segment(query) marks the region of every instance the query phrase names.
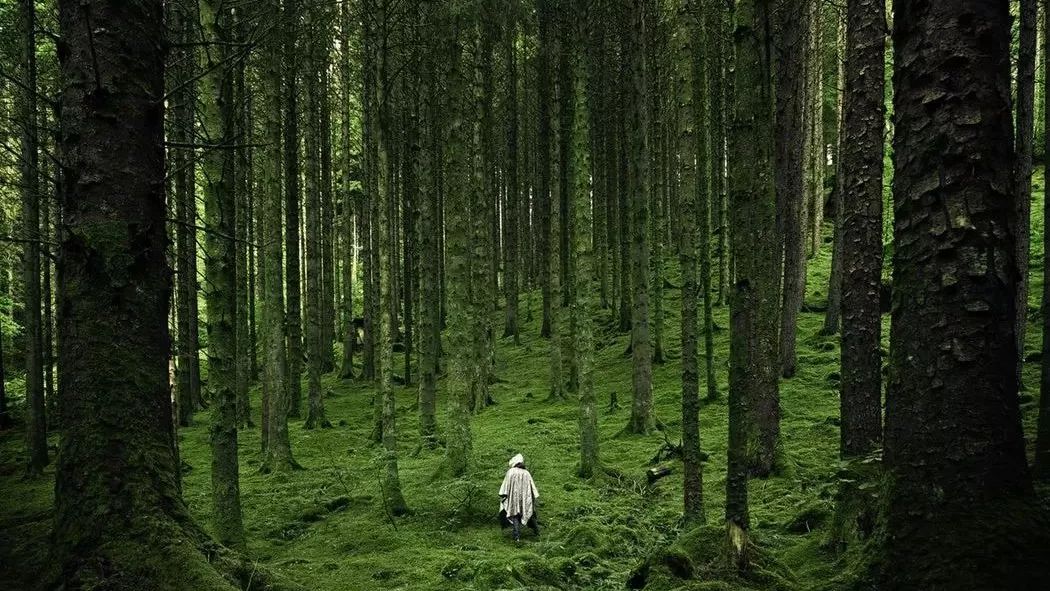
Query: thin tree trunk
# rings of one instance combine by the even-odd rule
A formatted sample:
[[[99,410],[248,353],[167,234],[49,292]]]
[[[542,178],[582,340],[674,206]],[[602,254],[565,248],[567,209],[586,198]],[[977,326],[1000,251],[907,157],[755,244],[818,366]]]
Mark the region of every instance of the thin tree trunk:
[[[349,0],[340,0],[339,55],[340,91],[340,134],[342,165],[343,218],[343,237],[345,248],[343,255],[343,336],[342,361],[339,374],[342,379],[352,379],[354,375],[354,351],[357,340],[357,332],[354,320],[354,309],[353,305],[356,246],[354,227],[355,223],[353,197],[350,191],[352,158],[351,151],[351,109],[350,105],[351,87],[351,73],[349,40],[351,23]]]
[[[470,419],[473,373],[471,347],[471,279],[468,246],[470,238],[469,206],[467,193],[470,189],[469,134],[466,125],[442,126],[447,136],[443,143],[447,157],[442,195],[445,201],[437,211],[447,211],[447,225],[439,223],[438,227],[445,227],[448,243],[447,257],[448,323],[449,382],[447,437],[445,468],[450,477],[459,477],[466,473],[472,451],[472,437]],[[452,122],[466,114],[469,91],[468,79],[462,60],[462,32],[458,28],[445,32],[441,56],[445,65],[440,70],[439,78],[448,81],[447,116]]]
[[[842,161],[843,150],[842,139],[845,133],[844,103],[846,36],[846,27],[845,8],[840,8],[837,26],[837,42],[836,61],[838,65],[837,114],[837,127],[835,157],[835,186],[832,193],[833,211],[834,218],[832,264],[829,276],[828,297],[828,305],[821,334],[832,335],[838,331],[841,317],[843,278],[842,243],[844,176]]]
[[[748,92],[735,93],[730,143],[730,187],[732,246],[736,264],[731,305],[729,431],[726,514],[730,554],[739,567],[746,567],[749,561],[747,475],[765,475],[772,472],[779,449],[779,400],[777,378],[778,275],[773,240],[776,228],[773,153],[773,95],[771,85],[769,0],[746,0],[737,3],[733,36],[736,61],[734,87]]]
[[[841,394],[840,398],[841,430],[841,453],[843,457],[858,457],[869,453],[881,443],[881,389],[882,381],[880,292],[882,269],[882,224],[884,125],[885,6],[882,0],[851,0],[847,5],[847,34],[843,118],[842,185],[842,291]]]
[[[805,91],[810,90],[805,83],[807,56],[812,62],[820,56],[808,57],[803,44],[809,34],[810,21],[807,11],[815,2],[781,2],[776,29],[778,63],[776,69],[776,192],[779,232],[782,237],[782,256],[775,257],[778,263],[782,260],[783,283],[779,332],[780,372],[784,378],[793,377],[796,371],[796,343],[798,316],[804,299],[806,272],[806,194],[803,180],[805,168],[803,151],[799,150],[805,136],[805,128],[803,102],[808,100]]]
[[[225,545],[236,547],[244,544],[244,531],[241,516],[237,444],[237,421],[236,242],[234,238],[236,229],[235,151],[221,148],[235,141],[234,94],[234,64],[228,48],[234,23],[230,8],[205,0],[199,3],[201,26],[209,47],[202,51],[202,69],[207,73],[201,81],[202,107],[201,119],[205,137],[211,145],[205,149],[202,161],[205,181],[205,264],[206,278],[208,387],[213,410],[210,438],[212,453],[212,479],[213,522],[217,537]]]
[[[1039,410],[1035,446],[1033,474],[1037,479],[1044,481],[1050,480],[1050,312],[1050,271],[1050,258],[1044,255],[1043,266],[1043,285],[1041,297],[1042,358],[1041,365]],[[1048,88],[1050,84],[1050,12],[1044,5],[1042,25],[1043,82],[1044,98],[1042,116],[1044,123],[1043,150],[1045,155],[1050,153],[1050,134],[1044,132],[1050,128],[1050,104]],[[1050,234],[1047,230],[1046,220],[1050,220],[1050,185],[1043,183],[1043,212],[1044,218],[1043,245],[1044,253],[1050,252]]]
[[[647,132],[649,121],[646,42],[651,21],[656,17],[648,0],[634,0],[631,9],[628,38],[631,66],[632,89],[630,97],[631,157],[630,191],[631,213],[631,249],[630,253],[633,297],[631,324],[632,376],[633,403],[627,431],[633,433],[649,433],[656,427],[652,409],[652,351],[650,339],[649,316],[649,147]]]
[[[512,7],[507,13],[504,48],[507,71],[506,106],[507,143],[506,182],[506,223],[504,230],[506,244],[504,262],[504,297],[506,304],[503,337],[513,337],[515,344],[520,344],[518,320],[519,296],[519,219],[518,212],[521,196],[518,172],[518,153],[519,147],[518,128],[519,124],[518,99],[517,12]]]
[[[298,25],[300,9],[299,0],[288,0],[283,6],[284,29],[283,34],[283,75],[284,111],[283,124],[285,213],[285,234],[287,313],[287,375],[286,386],[289,391],[290,408],[289,416],[298,418],[301,414],[303,359],[303,343],[300,262],[300,211],[301,207],[299,118],[298,95]]]
[[[697,303],[700,297],[704,298],[705,317],[710,310],[710,255],[699,249],[709,250],[708,220],[706,203],[710,197],[710,163],[708,152],[710,137],[707,125],[707,107],[708,101],[706,73],[705,36],[702,23],[703,13],[699,1],[693,0],[680,9],[679,17],[682,21],[678,52],[681,74],[679,94],[682,111],[679,131],[682,145],[681,194],[679,221],[679,258],[682,277],[681,316],[682,356],[682,383],[681,398],[683,470],[683,519],[689,526],[702,524],[704,520],[702,469],[700,457],[699,409],[700,411],[697,323]],[[701,284],[709,287],[705,293],[699,293],[697,256],[707,259],[707,269],[699,269]],[[706,333],[710,334],[710,324],[705,324]]]
[[[305,151],[306,170],[305,181],[305,254],[306,258],[305,321],[305,336],[307,359],[308,389],[308,410],[304,428],[309,429],[330,426],[326,418],[321,380],[323,369],[324,323],[323,300],[323,248],[322,195],[324,191],[321,167],[321,71],[325,62],[320,53],[328,49],[318,38],[322,33],[320,9],[311,5],[307,9],[306,41],[308,45],[305,76],[307,100],[306,110]]]
[[[261,123],[267,141],[263,152],[264,164],[260,167],[263,175],[260,209],[260,227],[262,303],[262,346],[265,360],[262,370],[263,413],[262,420],[264,457],[262,467],[263,473],[288,471],[299,467],[292,455],[288,426],[292,406],[291,391],[287,384],[288,368],[284,298],[285,280],[283,271],[284,247],[282,206],[286,200],[281,175],[285,147],[282,143],[282,125],[286,115],[282,101],[284,73],[281,60],[284,40],[272,39],[263,45],[262,73],[263,77]],[[267,9],[276,10],[278,0],[272,0]]]
[[[545,338],[551,337],[552,295],[550,272],[551,238],[551,161],[552,144],[551,133],[552,114],[550,110],[553,103],[553,68],[551,50],[556,8],[552,4],[552,0],[537,0],[536,10],[539,30],[538,35],[538,99],[537,165],[539,172],[539,183],[536,199],[536,213],[538,218],[537,263],[542,299],[542,314],[541,336]]]
[[[18,7],[20,31],[22,35],[22,77],[25,87],[20,91],[19,110],[21,133],[21,154],[20,171],[22,195],[23,251],[22,256],[25,320],[25,344],[26,440],[27,444],[26,471],[29,476],[42,476],[43,468],[49,463],[47,447],[47,424],[44,393],[42,357],[42,330],[40,280],[40,190],[38,162],[39,152],[37,94],[36,37],[36,16],[35,3],[31,0],[21,0]]]
[[[1038,0],[1020,0],[1019,45],[1017,66],[1016,115],[1017,186],[1018,192],[1016,203],[1017,214],[1016,225],[1017,251],[1017,264],[1020,274],[1017,292],[1015,331],[1018,355],[1016,372],[1019,386],[1024,389],[1022,374],[1028,313],[1030,242],[1033,152],[1035,73],[1037,46],[1036,34],[1038,11]]]

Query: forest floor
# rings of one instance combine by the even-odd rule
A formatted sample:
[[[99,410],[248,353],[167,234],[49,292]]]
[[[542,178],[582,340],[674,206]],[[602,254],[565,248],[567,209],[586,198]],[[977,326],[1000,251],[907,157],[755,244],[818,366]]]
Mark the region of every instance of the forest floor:
[[[292,452],[305,469],[287,474],[261,475],[259,429],[242,432],[240,442],[242,503],[250,556],[310,590],[407,589],[617,589],[647,583],[646,589],[852,589],[865,565],[860,547],[841,552],[824,546],[838,472],[838,339],[820,335],[830,262],[830,243],[809,263],[807,309],[799,318],[798,375],[781,383],[782,439],[789,465],[785,475],[750,481],[751,525],[762,567],[745,580],[701,567],[702,556],[716,556],[722,551],[727,417],[728,306],[715,307],[715,359],[722,398],[701,409],[701,441],[709,459],[704,466],[704,501],[708,526],[678,545],[682,501],[680,463],[670,459],[675,473],[647,487],[644,473],[666,440],[680,441],[679,289],[664,289],[663,341],[667,360],[653,367],[654,408],[666,431],[649,436],[620,436],[628,420],[630,404],[630,361],[625,355],[629,337],[611,330],[603,313],[595,369],[602,461],[624,476],[584,482],[574,475],[578,456],[578,406],[573,399],[548,402],[549,343],[539,338],[538,294],[522,301],[524,323],[520,345],[498,341],[495,404],[472,418],[473,450],[470,480],[432,480],[443,458],[442,450],[417,450],[416,387],[397,389],[401,481],[411,516],[389,519],[378,491],[383,473],[379,449],[370,442],[373,388],[330,375],[323,378],[330,429],[304,430],[300,418],[291,422]],[[28,589],[45,558],[53,491],[53,465],[42,479],[24,481],[22,431],[0,433],[0,579]],[[528,534],[518,546],[497,525],[498,490],[509,456],[522,452],[539,488],[540,538]],[[179,431],[182,460],[190,467],[183,477],[184,497],[196,519],[210,524],[209,412],[201,412],[194,426]],[[1040,350],[1038,309],[1042,262],[1042,173],[1037,175],[1033,213],[1031,315],[1027,351]],[[1026,434],[1034,435],[1039,363],[1026,363],[1022,405]],[[674,557],[682,547],[694,562],[691,581]],[[650,556],[671,556],[652,569],[638,568]],[[611,394],[616,393],[620,408],[609,409]],[[253,389],[253,405],[258,413],[258,388]],[[444,413],[443,391],[438,408]]]

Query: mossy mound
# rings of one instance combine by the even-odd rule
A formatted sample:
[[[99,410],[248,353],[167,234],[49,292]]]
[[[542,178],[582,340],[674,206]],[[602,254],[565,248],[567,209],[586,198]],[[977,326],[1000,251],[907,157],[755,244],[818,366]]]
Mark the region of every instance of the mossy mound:
[[[760,589],[790,591],[797,589],[796,575],[770,552],[752,538],[750,542],[750,566],[746,571],[740,571],[732,564],[726,551],[726,532],[721,526],[701,526],[684,533],[672,544],[653,553],[632,571],[627,582],[629,588],[651,591],[669,591],[673,589]]]

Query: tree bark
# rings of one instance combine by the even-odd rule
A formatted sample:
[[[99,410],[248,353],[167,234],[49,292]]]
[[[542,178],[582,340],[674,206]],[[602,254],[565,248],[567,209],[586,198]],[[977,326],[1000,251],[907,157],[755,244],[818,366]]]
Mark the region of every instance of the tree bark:
[[[805,294],[806,266],[806,194],[803,180],[805,168],[803,151],[798,148],[804,143],[805,129],[803,102],[807,100],[805,83],[807,50],[804,42],[808,38],[810,21],[807,14],[812,2],[780,1],[777,9],[778,15],[775,32],[777,61],[775,74],[776,128],[776,192],[779,233],[782,237],[783,283],[780,322],[780,374],[787,379],[793,377],[796,371],[796,342],[798,318]]]
[[[1039,409],[1035,447],[1033,474],[1038,480],[1045,481],[1050,480],[1050,355],[1050,314],[1045,313],[1050,309],[1050,258],[1044,255],[1043,266],[1043,285],[1041,299],[1042,318],[1041,323],[1043,359],[1041,363]],[[1050,11],[1044,6],[1042,23],[1043,75],[1044,96],[1050,95],[1046,90],[1050,82],[1050,28]],[[1050,219],[1050,187],[1044,181],[1043,192],[1043,210],[1044,220],[1043,243],[1044,253],[1050,252],[1050,234],[1047,230],[1045,220]],[[1044,130],[1050,129],[1050,100],[1044,99],[1042,117],[1044,124]],[[1043,133],[1043,154],[1050,154],[1050,134]]]
[[[55,492],[56,509],[52,569],[47,586],[83,587],[98,586],[122,591],[146,587],[161,590],[203,589],[229,591],[232,586],[221,571],[229,552],[209,540],[191,518],[179,492],[168,379],[170,274],[166,256],[164,185],[164,52],[163,7],[160,1],[137,0],[116,6],[106,2],[60,2],[62,105],[60,147],[66,188],[62,196],[63,224],[59,260],[59,376],[63,432],[60,444]]]
[[[881,574],[880,589],[985,588],[996,589],[1035,588],[1050,575],[1050,564],[1039,549],[1048,545],[1046,514],[1034,507],[1017,398],[1015,312],[1018,280],[1015,227],[1017,190],[1010,98],[1010,17],[1007,3],[954,0],[933,4],[894,2],[894,209],[894,300],[890,345],[892,368],[887,390],[884,460],[890,476],[887,504],[887,548]]]
[[[19,94],[19,121],[21,141],[20,173],[23,234],[22,267],[24,288],[26,427],[27,457],[26,471],[29,476],[40,476],[49,461],[47,447],[47,422],[45,406],[42,359],[42,331],[40,277],[40,205],[38,114],[37,102],[36,19],[35,3],[30,0],[21,0],[18,7],[19,21],[22,37],[21,55],[23,88]]]
[[[235,151],[222,148],[235,141],[234,96],[234,63],[229,51],[233,22],[230,8],[209,0],[198,3],[203,34],[209,45],[202,53],[202,68],[206,73],[201,81],[202,109],[201,118],[207,145],[203,154],[205,213],[205,271],[206,279],[208,387],[213,411],[211,428],[213,520],[217,537],[223,544],[234,547],[243,545],[245,540],[240,506],[237,438],[237,422],[236,243],[235,239],[236,201],[234,181]]]
[[[307,96],[306,115],[307,127],[305,136],[306,162],[305,189],[305,213],[306,217],[305,236],[306,273],[305,308],[308,387],[308,411],[304,425],[306,429],[331,426],[326,419],[321,381],[325,332],[323,328],[324,317],[323,264],[322,180],[321,165],[321,96],[320,80],[325,61],[320,54],[328,49],[318,38],[322,33],[320,9],[310,5],[307,9],[306,42],[308,46],[306,63],[305,82]]]
[[[1019,5],[1019,45],[1017,65],[1016,112],[1017,189],[1016,216],[1017,264],[1020,274],[1017,292],[1015,331],[1018,357],[1016,370],[1019,387],[1024,390],[1022,375],[1028,314],[1031,209],[1033,164],[1035,72],[1037,48],[1037,37],[1038,0],[1020,0]]]
[[[633,402],[627,431],[631,433],[649,433],[656,427],[652,411],[652,355],[649,325],[649,146],[648,135],[649,121],[646,41],[651,20],[655,18],[649,0],[634,0],[630,7],[630,27],[627,41],[631,66],[630,117],[630,177],[631,243],[630,255],[633,296],[631,323],[632,377]]]
[[[842,310],[840,429],[840,449],[842,457],[858,457],[872,452],[881,442],[881,388],[882,381],[880,292],[882,269],[882,224],[884,125],[885,113],[884,76],[886,19],[884,2],[877,0],[851,0],[847,5],[846,45],[843,128],[845,135],[841,151],[842,197]]]
[[[538,116],[537,147],[537,163],[539,184],[535,199],[538,217],[537,266],[542,297],[542,314],[541,337],[551,338],[552,292],[550,285],[551,229],[551,155],[552,149],[551,126],[552,116],[550,108],[553,103],[553,69],[551,50],[553,33],[552,29],[555,25],[555,8],[552,4],[552,0],[537,0],[536,10],[538,23],[538,93],[537,102]]]
[[[281,143],[282,129],[285,113],[282,101],[284,71],[282,63],[283,39],[272,39],[263,46],[262,73],[265,83],[261,85],[263,102],[261,127],[266,131],[267,144],[263,152],[264,158],[260,214],[260,226],[262,301],[262,344],[265,360],[262,376],[263,410],[262,420],[264,457],[262,467],[263,473],[288,471],[299,467],[292,454],[288,429],[288,421],[291,411],[291,392],[288,386],[288,368],[284,298],[285,280],[283,271],[284,249],[282,206],[286,199],[281,175],[285,145]],[[277,1],[273,0],[269,7],[276,11]]]
[[[297,418],[301,415],[303,352],[300,258],[300,210],[301,206],[300,173],[300,146],[298,92],[299,68],[298,35],[300,8],[300,0],[288,0],[283,6],[283,56],[282,79],[284,113],[283,124],[285,215],[285,243],[287,308],[286,325],[287,347],[287,378],[285,384],[289,392],[289,416]]]

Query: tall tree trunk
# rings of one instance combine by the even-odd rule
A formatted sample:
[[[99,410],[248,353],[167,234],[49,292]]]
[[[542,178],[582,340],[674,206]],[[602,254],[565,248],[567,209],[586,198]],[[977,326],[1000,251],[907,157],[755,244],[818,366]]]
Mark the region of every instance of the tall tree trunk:
[[[332,42],[328,20],[329,16],[326,10],[321,16],[318,57],[320,73],[318,134],[320,167],[321,235],[320,342],[320,354],[321,371],[326,374],[334,371],[335,365],[333,352],[336,330],[335,298],[336,290],[335,247],[335,204],[333,190],[333,152],[331,143],[332,123],[331,87],[328,56]]]
[[[162,2],[154,0],[127,2],[73,2],[59,1],[60,34],[66,51],[61,52],[63,177],[69,180],[62,197],[63,224],[59,261],[59,384],[63,418],[55,490],[54,579],[45,586],[173,589],[180,587],[217,591],[230,589],[222,569],[231,553],[215,545],[193,521],[179,491],[168,378],[170,273],[166,258],[164,187],[164,39]]]
[[[737,390],[745,411],[743,422],[747,444],[747,470],[753,476],[765,476],[775,471],[780,454],[779,427],[780,413],[777,368],[777,331],[780,296],[779,289],[780,280],[773,237],[776,233],[773,139],[774,132],[770,52],[770,0],[756,0],[737,6],[734,34],[736,63],[734,87],[748,90],[735,95],[730,147],[731,230],[734,256],[733,302],[737,304],[731,313],[730,390]]]
[[[36,16],[35,3],[31,0],[21,0],[18,7],[19,21],[22,37],[21,55],[23,88],[19,94],[19,124],[21,128],[21,156],[20,167],[22,202],[23,243],[22,264],[24,289],[26,426],[27,458],[26,471],[29,476],[39,476],[49,462],[47,447],[47,422],[45,408],[42,359],[42,331],[40,277],[40,188],[38,162],[39,158],[36,47]]]
[[[618,318],[619,322],[618,327],[620,332],[625,333],[631,331],[631,315],[633,296],[631,289],[632,282],[631,265],[631,221],[630,192],[632,188],[629,178],[630,145],[627,140],[626,105],[628,96],[621,96],[622,101],[618,111],[617,131],[619,150],[617,169],[619,192],[618,198],[619,228],[620,293],[620,302]],[[626,64],[621,64],[620,79],[631,76]],[[620,90],[625,94],[631,92],[630,84]]]
[[[197,283],[195,258],[196,252],[194,173],[195,167],[193,154],[183,149],[174,149],[172,161],[173,185],[176,221],[176,255],[177,267],[176,284],[178,353],[177,388],[176,392],[178,421],[181,426],[190,426],[200,398],[194,390],[194,372],[197,360],[197,344],[193,337],[197,319],[194,315]],[[172,100],[172,129],[169,135],[172,141],[188,144],[194,140],[194,121],[195,85],[191,82],[196,58],[187,44],[197,26],[186,2],[172,3],[169,27],[181,44],[175,46],[171,63],[179,65],[173,74],[171,83],[174,88]]]
[[[1017,66],[1016,111],[1017,190],[1016,211],[1017,265],[1020,273],[1017,294],[1015,330],[1018,357],[1016,370],[1019,387],[1024,388],[1022,374],[1028,313],[1030,242],[1033,154],[1035,75],[1037,44],[1036,34],[1038,13],[1038,0],[1020,0],[1019,45]]]
[[[234,92],[234,64],[230,49],[233,21],[230,7],[205,0],[199,3],[201,26],[208,45],[202,52],[202,67],[206,73],[201,81],[203,134],[208,144],[203,155],[205,202],[205,264],[206,278],[208,387],[214,415],[211,426],[213,519],[217,538],[226,545],[236,547],[244,544],[244,533],[240,508],[237,436],[236,244],[235,240],[236,200],[234,181],[235,152],[227,147],[236,140],[233,106]]]
[[[891,483],[887,493],[887,547],[880,580],[880,589],[984,588],[995,589],[1036,588],[1050,576],[1050,565],[1041,549],[1050,545],[1046,515],[1034,506],[1017,397],[1015,315],[1018,276],[1015,228],[1017,191],[1010,99],[1010,17],[1007,3],[951,0],[934,4],[894,3],[894,261],[894,302],[890,338],[891,372],[887,390],[884,459]]]
[[[885,4],[880,0],[851,0],[847,5],[847,30],[843,118],[842,185],[842,294],[841,391],[840,402],[841,424],[841,453],[843,457],[858,457],[869,453],[881,443],[881,332],[880,293],[882,269],[882,219],[885,98],[884,91],[885,33],[886,29]]]
[[[712,56],[709,70],[711,109],[711,130],[712,140],[711,165],[712,171],[711,218],[712,234],[715,241],[714,248],[715,264],[717,268],[716,304],[720,306],[726,302],[729,289],[729,230],[727,224],[728,171],[727,166],[727,120],[730,114],[731,102],[727,101],[728,89],[731,85],[730,52],[726,51],[728,32],[727,21],[731,12],[720,2],[713,2],[706,10],[708,55]]]
[[[814,256],[818,253],[823,240],[822,229],[824,218],[824,179],[825,159],[823,103],[823,21],[822,14],[824,3],[819,0],[806,0],[805,16],[808,20],[808,29],[806,72],[806,129],[803,153],[805,161],[806,203],[803,209],[808,217],[809,256]],[[804,295],[805,273],[802,277]]]
[[[301,206],[300,169],[299,109],[298,105],[299,55],[297,48],[300,13],[300,0],[289,0],[283,4],[283,102],[284,112],[283,123],[285,214],[285,240],[287,311],[286,323],[287,349],[287,375],[286,386],[289,391],[290,408],[289,416],[298,418],[301,414],[303,359],[303,343],[300,262],[300,210]]]
[[[53,429],[58,427],[57,400],[55,396],[54,379],[53,328],[52,276],[51,265],[52,256],[50,245],[52,241],[51,231],[52,215],[52,193],[45,195],[43,190],[39,202],[39,212],[40,224],[39,233],[43,256],[41,262],[41,298],[42,312],[41,335],[41,359],[46,425]],[[41,165],[40,179],[49,179],[47,159]],[[56,170],[54,187],[59,187],[60,171]],[[50,122],[44,120],[42,124],[46,127]]]
[[[504,236],[506,244],[504,251],[504,297],[506,304],[503,337],[513,337],[515,344],[520,343],[518,319],[519,280],[518,276],[519,262],[519,221],[518,210],[521,197],[518,169],[518,155],[519,145],[518,128],[519,124],[518,105],[518,66],[517,45],[518,17],[516,9],[512,6],[508,11],[505,31],[504,48],[507,73],[506,102],[507,148],[506,177],[506,222],[504,230]]]
[[[237,423],[239,428],[253,428],[250,409],[249,384],[251,377],[251,341],[249,329],[249,308],[252,304],[249,283],[250,270],[248,252],[251,248],[249,237],[249,228],[251,221],[249,204],[251,176],[247,145],[250,141],[251,130],[248,124],[249,96],[245,78],[246,62],[242,57],[233,64],[233,100],[231,106],[234,123],[234,134],[230,141],[236,144],[234,169],[235,239],[233,246],[235,250],[235,338],[236,346],[235,357],[236,375],[235,388]],[[243,6],[236,9],[234,41],[247,43],[249,18]]]
[[[737,2],[733,36],[736,61],[734,87],[748,91],[734,94],[732,126],[730,133],[730,215],[732,246],[736,264],[731,303],[729,432],[726,515],[731,553],[738,565],[745,566],[748,560],[748,527],[747,476],[771,474],[779,448],[779,401],[777,375],[778,274],[773,240],[776,228],[773,172],[773,97],[771,85],[769,0]]]
[[[470,258],[469,247],[470,229],[468,193],[470,189],[469,130],[467,125],[443,126],[447,139],[443,142],[447,156],[443,208],[447,213],[446,231],[448,244],[447,255],[448,324],[449,382],[447,440],[445,466],[449,475],[455,477],[466,474],[472,451],[472,437],[470,419],[474,375],[471,350],[472,326]],[[447,38],[441,39],[445,47],[441,53],[444,63],[438,78],[448,81],[446,112],[450,122],[466,116],[470,89],[462,58],[463,32],[457,22],[452,29],[446,31]]]
[[[308,389],[308,411],[304,427],[308,429],[331,426],[326,419],[321,379],[323,368],[324,333],[323,326],[323,271],[322,267],[323,249],[322,195],[321,152],[321,96],[320,79],[324,61],[320,54],[328,49],[320,40],[322,29],[320,9],[311,5],[307,10],[306,41],[308,45],[305,76],[307,99],[306,111],[305,156],[306,165],[305,186],[305,213],[306,217],[305,236],[306,274],[305,307]]]
[[[648,128],[649,122],[646,43],[650,22],[656,17],[648,0],[634,0],[631,5],[630,26],[627,42],[630,54],[632,87],[629,104],[630,114],[630,176],[631,246],[630,254],[633,297],[631,325],[632,375],[633,402],[627,431],[633,433],[648,433],[656,427],[652,409],[652,355],[649,325],[649,154]]]
[[[345,249],[343,256],[343,329],[342,363],[339,374],[342,379],[353,379],[354,351],[357,340],[357,333],[354,317],[353,299],[356,246],[354,228],[355,220],[354,216],[353,197],[350,190],[352,161],[351,148],[351,68],[349,43],[351,23],[349,0],[340,0],[339,52],[340,112],[340,140],[342,164],[343,228],[343,237]]]
[[[262,301],[262,345],[265,360],[262,370],[263,413],[262,420],[264,457],[262,467],[263,473],[287,471],[299,467],[292,455],[288,426],[288,421],[292,407],[291,390],[288,385],[288,366],[284,299],[285,279],[283,271],[284,249],[282,206],[286,200],[281,174],[285,147],[282,143],[282,126],[286,114],[282,102],[284,69],[282,63],[284,39],[271,39],[262,46],[262,92],[261,127],[265,131],[266,145],[263,150],[264,164],[260,168],[263,175],[260,205],[260,230]],[[277,11],[278,0],[269,0],[268,9]]]
[[[391,322],[395,315],[382,313],[378,316],[378,355],[376,361],[379,388],[377,405],[382,406],[381,433],[385,473],[381,483],[381,492],[384,498],[384,507],[394,516],[404,515],[409,511],[401,490],[398,468],[395,396],[392,387],[393,360],[392,355],[394,326]],[[378,235],[378,258],[377,279],[381,285],[379,307],[382,311],[390,306],[389,302],[397,297],[394,287],[394,266],[392,258],[394,247],[394,222],[389,215],[393,208],[384,203],[379,203],[375,209],[378,213],[376,224]],[[387,147],[389,139],[385,125],[387,118],[381,124],[379,164],[382,176],[387,156]],[[389,184],[381,180],[380,200],[393,198],[388,196]],[[384,4],[384,18],[386,0],[381,0]]]
[[[845,8],[839,8],[837,22],[837,48],[836,55],[838,83],[837,96],[837,127],[835,157],[835,184],[832,194],[833,214],[834,218],[832,263],[829,278],[827,307],[822,334],[832,335],[838,332],[842,308],[843,268],[842,254],[843,238],[843,198],[844,188],[843,181],[844,171],[842,163],[842,139],[845,133],[844,100],[846,44],[846,27]]]
[[[1033,475],[1043,481],[1050,480],[1050,314],[1046,313],[1050,308],[1050,258],[1044,255],[1043,266],[1043,285],[1041,297],[1042,350],[1043,354],[1041,364],[1039,409],[1035,447]],[[1044,97],[1042,116],[1044,123],[1043,150],[1045,155],[1050,154],[1050,134],[1044,132],[1050,128],[1050,104],[1048,88],[1050,84],[1050,12],[1044,5],[1042,25],[1043,81]],[[1050,219],[1050,185],[1043,184],[1043,213],[1044,217],[1043,244],[1044,253],[1050,252],[1050,234],[1047,230],[1045,220]]]
[[[568,159],[569,175],[572,186],[573,227],[570,243],[573,249],[572,274],[574,285],[570,292],[573,298],[572,309],[575,316],[575,329],[571,335],[579,369],[579,402],[580,460],[578,475],[583,478],[589,478],[601,471],[594,379],[594,352],[593,319],[597,309],[595,296],[598,285],[594,261],[596,252],[592,231],[591,179],[595,177],[586,149],[588,138],[586,105],[580,73],[581,66],[577,65],[571,70],[569,91],[575,100],[571,147]],[[565,29],[574,30],[577,25],[573,23]]]
[[[541,337],[551,338],[552,290],[550,285],[551,229],[551,161],[552,146],[551,129],[552,118],[551,109],[554,98],[552,90],[554,65],[552,61],[553,28],[556,22],[552,0],[538,0],[536,9],[538,24],[538,94],[537,98],[538,118],[537,145],[538,190],[535,198],[536,214],[538,218],[537,263],[542,299],[542,314]]]
[[[798,317],[805,294],[806,264],[806,194],[803,180],[805,167],[803,160],[803,151],[799,150],[805,136],[805,123],[803,119],[803,102],[807,100],[805,79],[807,53],[804,49],[810,23],[807,11],[814,2],[799,2],[781,1],[779,7],[775,33],[777,62],[775,70],[776,132],[776,193],[779,233],[782,237],[783,285],[779,333],[780,373],[785,378],[793,377],[796,371],[796,342]],[[818,55],[809,60],[819,59]]]
[[[419,219],[420,247],[419,267],[420,287],[419,422],[420,437],[423,445],[430,448],[437,446],[436,402],[440,347],[441,313],[440,290],[440,225],[439,175],[442,165],[439,146],[442,142],[442,110],[437,85],[435,56],[424,56],[425,89],[424,126],[421,136],[425,139],[418,152],[417,164],[420,193],[419,199],[420,215]],[[428,14],[424,32],[433,35],[435,26]]]
[[[681,392],[684,520],[689,526],[702,524],[704,520],[702,474],[700,451],[699,412],[700,408],[697,323],[697,301],[703,296],[706,317],[710,310],[710,264],[707,202],[710,198],[710,161],[708,155],[710,136],[707,113],[708,97],[703,13],[700,0],[692,0],[679,8],[680,25],[678,54],[680,86],[678,90],[681,115],[679,134],[682,151],[681,196],[679,219],[679,258],[682,278],[681,313],[682,359],[682,388]],[[698,269],[697,260],[707,257],[707,267]],[[700,293],[701,285],[707,285],[707,292]],[[705,323],[705,331],[710,335],[710,324]]]

